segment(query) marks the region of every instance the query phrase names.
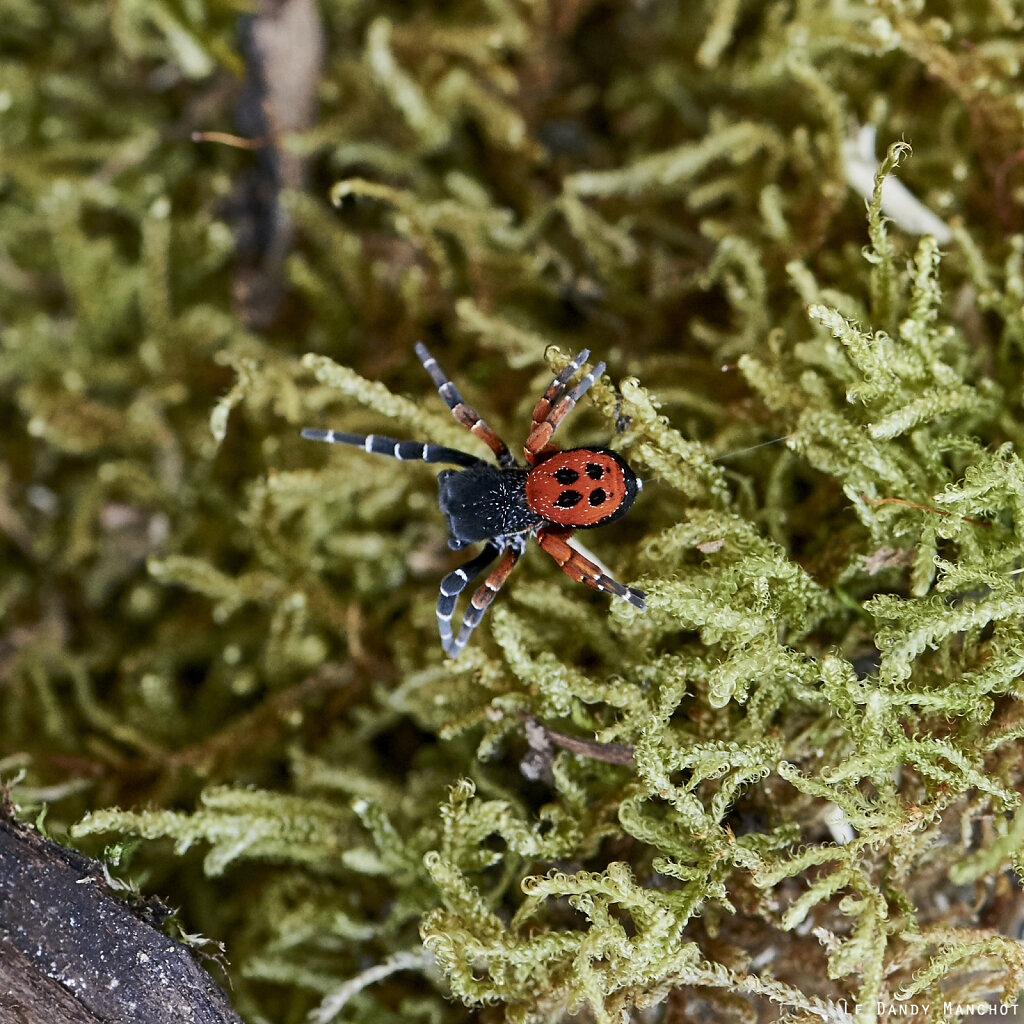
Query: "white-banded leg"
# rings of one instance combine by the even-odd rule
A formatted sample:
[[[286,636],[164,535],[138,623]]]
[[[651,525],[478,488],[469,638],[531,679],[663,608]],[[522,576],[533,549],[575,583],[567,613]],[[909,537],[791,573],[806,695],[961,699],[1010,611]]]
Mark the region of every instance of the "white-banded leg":
[[[487,608],[504,584],[524,550],[524,544],[516,544],[506,548],[500,561],[473,595],[459,631],[453,639],[449,638],[449,645],[444,648],[451,658],[456,658],[483,617]]]
[[[600,567],[568,544],[568,539],[572,534],[572,530],[542,528],[537,535],[537,540],[540,547],[552,557],[563,571],[572,579],[604,592],[610,593],[627,601],[639,609],[646,610],[645,593],[620,583],[602,571]]]
[[[557,391],[570,377],[566,373],[571,367],[574,374],[589,353],[585,349],[555,378],[534,410],[533,425],[524,447],[527,462],[532,465],[536,462],[536,456],[548,448],[553,434],[564,418],[575,406],[580,398],[606,369],[606,363],[600,362],[573,387],[556,397]]]
[[[462,397],[454,383],[447,377],[425,345],[417,343],[414,350],[437,387],[440,394],[458,421],[487,444],[495,454],[498,462],[502,467],[510,467],[515,465],[515,459],[505,444],[496,433]]]
[[[442,645],[446,653],[453,657],[461,650],[461,644],[456,648],[451,622],[458,597],[470,582],[482,572],[501,552],[501,546],[490,540],[481,553],[444,577],[441,583],[436,613]]]
[[[406,461],[422,461],[428,463],[442,463],[458,465],[466,467],[484,463],[481,459],[469,453],[438,445],[412,441],[401,441],[378,435],[361,435],[321,429],[305,428],[300,432],[303,438],[358,447],[370,453],[384,455]]]
[[[573,358],[559,374],[555,376],[534,408],[532,419],[531,430],[546,419],[552,407],[562,395],[567,386],[568,382],[590,356],[590,349],[583,349]]]

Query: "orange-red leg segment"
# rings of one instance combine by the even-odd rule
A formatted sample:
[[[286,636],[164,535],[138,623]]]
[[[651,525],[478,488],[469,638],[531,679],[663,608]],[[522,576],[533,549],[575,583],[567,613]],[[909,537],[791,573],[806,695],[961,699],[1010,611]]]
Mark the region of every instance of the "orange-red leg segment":
[[[567,575],[574,580],[585,584],[593,588],[622,598],[641,610],[646,608],[645,596],[643,592],[631,587],[625,586],[603,572],[600,567],[569,545],[568,540],[573,531],[541,529],[536,536],[541,548],[550,555]]]
[[[440,394],[458,421],[487,444],[495,454],[499,465],[506,467],[515,465],[515,460],[507,446],[485,420],[470,406],[465,402],[457,388],[445,374],[423,343],[416,343],[415,348],[416,353],[437,387]]]
[[[605,370],[605,362],[600,362],[571,389],[558,395],[572,375],[590,353],[585,349],[555,378],[535,408],[533,416],[533,426],[524,447],[526,460],[529,465],[536,464],[538,455],[553,447],[550,443],[552,435],[565,417],[574,407],[579,399]]]

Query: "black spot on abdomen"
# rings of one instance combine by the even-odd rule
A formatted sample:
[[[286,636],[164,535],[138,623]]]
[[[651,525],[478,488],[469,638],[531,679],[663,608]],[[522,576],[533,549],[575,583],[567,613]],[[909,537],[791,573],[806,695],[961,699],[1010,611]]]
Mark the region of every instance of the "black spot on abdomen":
[[[594,463],[587,463],[586,470],[588,478],[598,480],[603,477],[605,470],[601,465]]]
[[[589,504],[592,506],[598,506],[604,503],[607,498],[606,492],[601,488],[596,488],[589,494]]]
[[[564,508],[572,508],[582,500],[582,494],[574,490],[565,490],[560,493],[557,499],[554,503],[557,507]]]
[[[568,467],[562,467],[553,474],[558,483],[564,486],[570,484],[574,483],[579,479],[579,474],[574,470]]]

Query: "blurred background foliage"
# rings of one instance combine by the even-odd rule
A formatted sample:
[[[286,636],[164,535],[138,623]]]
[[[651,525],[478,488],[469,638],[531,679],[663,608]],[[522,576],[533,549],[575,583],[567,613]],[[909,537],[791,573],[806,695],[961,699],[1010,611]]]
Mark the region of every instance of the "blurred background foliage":
[[[185,927],[226,943],[234,1000],[248,1021],[559,1021],[569,1011],[607,1022],[646,1006],[645,1021],[839,1013],[837,999],[1013,1000],[1021,983],[1020,768],[1024,513],[1019,448],[1024,335],[1024,116],[1020,76],[1024,11],[1015,0],[839,0],[418,3],[5,0],[0,33],[0,766],[26,816],[48,806],[48,828],[95,853],[121,832],[146,836],[129,871],[178,908]],[[439,578],[451,567],[430,470],[302,442],[304,424],[479,447],[448,415],[411,351],[421,338],[514,449],[540,391],[569,353],[587,346],[611,368],[563,429],[562,443],[613,443],[649,482],[630,517],[587,539],[621,578],[650,591],[644,616],[571,584],[540,554],[529,556],[457,663],[442,659],[433,612]],[[889,155],[905,191],[885,194],[871,181],[888,145],[912,144]]]

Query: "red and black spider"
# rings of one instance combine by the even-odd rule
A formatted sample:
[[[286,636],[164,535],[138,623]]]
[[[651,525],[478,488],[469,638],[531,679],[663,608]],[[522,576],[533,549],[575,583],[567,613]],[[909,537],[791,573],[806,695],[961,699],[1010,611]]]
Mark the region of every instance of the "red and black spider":
[[[526,467],[522,467],[492,428],[469,406],[421,342],[414,349],[457,420],[491,447],[499,465],[492,465],[471,454],[439,445],[318,429],[302,429],[303,438],[358,446],[369,452],[409,460],[456,465],[460,470],[445,470],[438,475],[439,505],[448,522],[450,547],[455,550],[486,540],[484,550],[442,579],[436,613],[444,651],[456,658],[523,552],[529,535],[535,534],[539,544],[572,579],[623,598],[641,610],[646,607],[643,592],[619,583],[567,543],[575,529],[591,529],[622,517],[631,506],[643,484],[619,455],[609,449],[585,447],[562,451],[550,442],[554,431],[606,367],[601,361],[572,388],[568,383],[590,355],[582,350],[553,380],[534,409],[531,430],[524,447]],[[451,621],[459,593],[499,555],[501,559],[472,597],[458,634],[453,633]]]

